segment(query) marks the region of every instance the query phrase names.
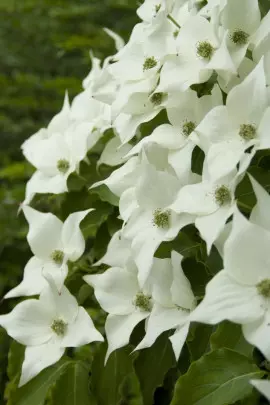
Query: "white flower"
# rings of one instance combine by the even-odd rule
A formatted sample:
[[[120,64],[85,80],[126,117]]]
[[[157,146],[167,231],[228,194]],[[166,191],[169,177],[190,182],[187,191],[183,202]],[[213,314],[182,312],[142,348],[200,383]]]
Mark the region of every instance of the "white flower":
[[[256,150],[270,148],[270,143],[268,134],[268,130],[270,123],[270,107],[268,107],[267,93],[264,70],[263,59],[241,84],[232,89],[227,98],[226,106],[222,106],[216,107],[209,112],[196,130],[196,134],[192,134],[192,138],[204,151],[206,155],[206,163],[211,177],[218,178],[227,174],[245,157],[249,163]],[[247,153],[244,152],[253,145],[253,153]]]
[[[189,313],[194,309],[196,301],[193,294],[189,281],[184,274],[181,265],[182,256],[173,251],[171,254],[171,259],[165,259],[161,260],[155,259],[153,267],[151,271],[152,281],[153,286],[152,295],[154,302],[152,311],[146,323],[146,334],[135,350],[137,350],[151,346],[162,332],[171,329],[176,329],[175,333],[170,337],[175,355],[177,360],[189,330]]]
[[[236,204],[234,196],[235,190],[237,185],[243,177],[238,175],[236,169],[228,175],[216,180],[209,178],[206,170],[203,171],[202,182],[194,184],[190,184],[183,187],[179,192],[174,202],[170,207],[173,210],[178,213],[186,213],[196,215],[195,225],[199,231],[201,236],[206,242],[208,255],[210,252],[212,245],[224,229],[227,219],[233,214]]]
[[[63,355],[66,347],[77,347],[95,341],[103,341],[102,335],[96,330],[90,317],[87,313],[84,308],[78,306],[76,300],[64,286],[60,293],[52,281],[43,289],[39,300],[33,299],[27,300],[17,305],[11,313],[0,316],[0,325],[6,329],[9,335],[20,343],[26,346],[25,356],[23,364],[20,385],[21,387],[45,368],[57,362]]]
[[[146,287],[141,289],[138,282],[136,265],[131,260],[124,268],[118,267],[114,267],[107,270],[102,274],[84,276],[85,281],[94,287],[96,298],[103,309],[109,314],[106,320],[105,329],[108,342],[108,349],[105,360],[106,361],[111,353],[115,350],[128,344],[132,331],[139,322],[148,317],[152,308],[152,304],[151,291]]]
[[[67,186],[67,178],[72,172],[78,169],[80,161],[84,159],[88,150],[88,137],[92,134],[93,124],[84,122],[79,123],[74,122],[62,133],[55,133],[47,139],[42,139],[38,142],[33,143],[31,149],[31,155],[27,154],[27,158],[31,164],[37,168],[37,170],[28,182],[26,188],[26,194],[25,203],[29,203],[33,197],[35,193],[51,193],[58,194],[68,191]]]
[[[122,143],[127,143],[133,138],[139,125],[143,123],[151,120],[166,106],[167,98],[167,94],[162,92],[156,91],[156,87],[158,79],[157,75],[144,80],[132,82],[128,82],[121,87],[113,104],[112,105],[112,112],[114,120],[113,124],[116,131],[120,138]]]
[[[225,43],[225,36],[222,40],[216,35],[214,25],[206,19],[198,15],[191,17],[182,27],[176,40],[178,50],[177,55],[169,57],[163,66],[160,77],[160,83],[156,91],[166,92],[185,91],[191,84],[206,82],[212,74],[213,70],[222,75],[225,72],[229,71],[235,74],[235,69]]]
[[[261,18],[258,0],[240,0],[242,1],[227,0],[226,5],[222,13],[221,20],[223,26],[227,32],[227,46],[233,61],[235,68],[237,69],[243,60],[252,39],[253,34],[255,34],[260,25]]]
[[[92,209],[87,210],[70,214],[64,223],[51,213],[41,213],[28,206],[23,206],[22,208],[25,216],[29,224],[29,231],[27,237],[28,242],[32,251],[35,256],[30,259],[25,268],[22,282],[16,287],[7,293],[5,298],[9,298],[23,295],[27,296],[41,293],[46,283],[43,276],[49,274],[55,281],[58,288],[61,288],[68,272],[67,263],[69,261],[73,262],[79,259],[83,253],[85,248],[85,243],[79,224]]]
[[[154,253],[162,241],[169,241],[174,239],[177,235],[180,229],[189,223],[193,222],[191,216],[187,214],[177,214],[169,208],[182,185],[180,180],[175,176],[166,172],[156,170],[155,167],[149,164],[145,164],[144,169],[137,185],[133,188],[128,189],[121,195],[120,202],[120,213],[125,222],[127,222],[123,232],[125,238],[132,240],[131,248],[133,257],[139,272],[138,277],[140,285],[143,286],[148,277],[153,260]]]
[[[269,195],[252,179],[258,203],[255,209],[252,221],[259,222],[266,218],[263,227],[249,221],[237,210],[234,215],[232,230],[224,246],[224,269],[215,276],[207,285],[205,298],[195,310],[191,316],[192,320],[213,324],[226,319],[242,324],[244,336],[249,342],[259,348],[266,358],[270,359],[269,329],[270,321],[270,308],[269,304],[270,292],[270,261],[269,248],[270,238],[269,215]]]
[[[131,156],[140,152],[143,146],[149,143],[155,143],[169,150],[168,159],[169,164],[173,167],[176,173],[181,178],[184,174],[189,175],[191,169],[192,153],[195,146],[194,142],[189,137],[199,124],[207,112],[217,105],[222,104],[222,95],[218,87],[219,86],[215,86],[211,94],[198,98],[195,91],[188,90],[183,93],[173,93],[169,95],[167,106],[167,112],[168,118],[171,124],[163,124],[155,128],[151,135],[145,137],[138,143],[134,146],[127,156]]]

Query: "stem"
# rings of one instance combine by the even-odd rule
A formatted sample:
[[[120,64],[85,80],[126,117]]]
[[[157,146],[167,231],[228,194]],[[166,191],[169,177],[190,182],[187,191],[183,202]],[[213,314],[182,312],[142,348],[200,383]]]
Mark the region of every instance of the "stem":
[[[249,206],[242,202],[238,200],[237,199],[237,204],[240,208],[241,207],[246,210],[251,211],[252,207]]]
[[[169,14],[168,13],[167,18],[179,29],[181,29],[181,27],[173,17]]]

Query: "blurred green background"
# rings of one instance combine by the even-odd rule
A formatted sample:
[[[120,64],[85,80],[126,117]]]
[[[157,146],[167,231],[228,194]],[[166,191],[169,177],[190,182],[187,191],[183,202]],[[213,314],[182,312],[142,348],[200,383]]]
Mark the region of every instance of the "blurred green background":
[[[131,30],[137,20],[135,10],[138,5],[136,0],[0,0],[0,153],[0,301],[4,294],[21,280],[24,266],[31,254],[26,241],[27,226],[22,215],[17,216],[18,207],[24,196],[26,182],[33,170],[21,153],[20,146],[24,140],[42,127],[47,125],[52,117],[61,109],[66,88],[71,99],[81,90],[81,83],[91,68],[89,53],[90,48],[101,59],[116,52],[113,41],[101,28],[107,27],[117,32],[127,40]],[[7,359],[8,343],[6,335],[2,334],[0,338],[1,353],[0,358],[0,392],[2,393],[6,381],[5,366]],[[3,300],[0,305],[0,313],[6,313],[14,304],[13,300]],[[4,403],[4,399],[0,393],[0,403]],[[7,344],[7,351],[3,349]]]

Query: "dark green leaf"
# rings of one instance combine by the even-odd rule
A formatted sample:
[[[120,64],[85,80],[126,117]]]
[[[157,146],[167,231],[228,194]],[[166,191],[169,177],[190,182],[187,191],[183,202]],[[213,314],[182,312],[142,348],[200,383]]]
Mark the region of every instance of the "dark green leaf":
[[[93,205],[94,211],[90,212],[86,217],[81,223],[81,227],[83,234],[85,238],[94,237],[95,237],[96,234],[98,229],[102,223],[106,221],[108,217],[112,212],[113,207],[110,204],[100,201],[94,204]]]
[[[163,333],[151,347],[140,351],[138,358],[134,362],[136,373],[140,383],[142,395],[144,400],[144,405],[152,405],[153,401],[154,393],[157,388],[158,387],[163,385],[164,378],[169,369],[175,366],[176,362],[172,348],[171,343],[168,338],[168,333]]]
[[[94,398],[90,391],[89,384],[89,370],[84,362],[78,361],[77,362],[73,362],[69,365],[58,379],[52,391],[50,396],[52,405],[95,405],[96,403]]]
[[[192,335],[191,340],[188,339],[187,343],[190,353],[190,357],[192,361],[194,361],[198,359],[208,351],[210,350],[210,337],[213,330],[213,326],[209,325],[201,324],[195,324],[191,326],[194,328]]]
[[[111,205],[118,206],[119,204],[119,197],[118,197],[110,191],[110,189],[104,184],[101,185],[90,190],[91,194],[97,194],[99,197],[101,201],[107,202],[111,204]]]
[[[212,335],[210,340],[212,349],[226,348],[231,349],[250,357],[252,356],[253,346],[248,343],[245,339],[243,335],[241,326],[237,324],[232,323],[228,321],[224,321],[219,325],[216,330]]]
[[[251,393],[253,388],[249,382],[251,378],[261,378],[265,372],[260,371],[254,363],[244,355],[228,349],[220,349],[211,352],[205,355],[191,365],[187,373],[179,378],[176,385],[173,399],[170,405],[207,405],[211,404],[216,405],[229,405],[239,400],[243,399]]]
[[[98,405],[118,405],[122,397],[121,386],[123,390],[123,383],[127,375],[134,371],[133,366],[134,355],[130,354],[131,350],[129,346],[115,351],[111,354],[105,366],[104,365],[105,354],[107,349],[105,344],[100,345],[100,346],[95,354],[92,367],[91,387],[97,401]]]

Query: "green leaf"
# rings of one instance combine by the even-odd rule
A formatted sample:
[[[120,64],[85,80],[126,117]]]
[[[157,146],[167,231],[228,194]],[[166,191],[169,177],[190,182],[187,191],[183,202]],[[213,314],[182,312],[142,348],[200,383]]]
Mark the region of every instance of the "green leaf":
[[[225,321],[218,325],[216,331],[212,335],[210,341],[212,350],[218,349],[223,347],[234,350],[247,356],[251,358],[254,347],[245,340],[243,335],[241,326],[237,324],[232,323],[228,321]]]
[[[8,367],[7,371],[9,379],[11,380],[21,374],[21,369],[24,358],[25,347],[19,343],[15,341],[12,341],[8,355]]]
[[[85,364],[81,361],[77,361],[70,364],[59,378],[56,383],[52,391],[50,396],[52,405],[93,405],[96,403],[94,398],[90,391],[89,384],[89,370]]]
[[[270,9],[270,0],[259,0],[259,4],[262,16],[263,17],[267,14]]]
[[[171,343],[168,338],[168,333],[163,333],[157,340],[152,347],[140,351],[138,358],[134,361],[135,371],[140,383],[142,395],[144,400],[143,405],[152,405],[153,403],[154,392],[158,387],[163,385],[164,378],[169,369],[175,366],[176,362],[172,348]]]
[[[110,204],[118,207],[119,205],[119,197],[118,197],[110,191],[110,189],[104,184],[90,190],[91,195],[92,194],[96,194],[99,196],[100,200],[106,202],[110,203]]]
[[[224,349],[220,349],[211,352],[205,355],[191,365],[187,373],[179,378],[176,385],[173,399],[170,405],[207,405],[211,404],[216,405],[229,405],[250,395],[253,389],[249,382],[253,378],[261,378],[265,372],[260,371],[256,365],[249,359],[245,356],[232,350]]]
[[[5,371],[7,363],[8,357],[8,351],[10,340],[10,339],[6,332],[3,328],[0,328],[0,392],[4,392],[5,380]],[[0,397],[0,404],[2,405],[4,400],[5,399]]]
[[[81,177],[78,173],[74,172],[70,174],[67,180],[67,186],[69,191],[79,191],[86,185],[87,181],[85,178]]]
[[[10,381],[6,384],[5,391],[5,397],[8,401],[8,405],[13,403],[12,400],[17,389],[20,377],[22,365],[24,358],[25,347],[17,342],[12,340],[8,354],[8,361],[7,374]]]
[[[49,389],[66,369],[71,362],[68,360],[61,360],[49,368],[44,370],[37,376],[26,384],[17,390],[13,398],[12,397],[11,405],[43,405],[48,391]]]
[[[101,201],[96,202],[98,203],[93,204],[94,211],[90,212],[86,217],[81,223],[81,227],[83,234],[85,238],[94,237],[95,237],[98,229],[102,223],[106,221],[108,217],[112,212],[113,207],[109,204]]]
[[[104,365],[105,354],[107,349],[105,344],[101,344],[94,356],[92,367],[91,387],[97,401],[98,405],[119,405],[123,392],[121,392],[121,386],[123,390],[123,383],[127,375],[134,372],[133,366],[134,356],[130,354],[131,348],[127,347],[114,351],[110,356],[105,366]]]
[[[182,267],[185,274],[189,280],[191,284],[193,292],[196,297],[203,297],[205,292],[205,287],[208,282],[211,278],[211,276],[207,273],[205,265],[196,261],[195,258],[191,257],[186,257],[182,262]]]
[[[119,404],[138,405],[143,405],[140,389],[140,385],[136,375],[134,371],[125,377],[120,387],[121,400],[120,400]]]
[[[187,344],[189,349],[190,355],[191,360],[194,361],[198,359],[208,351],[209,351],[210,347],[210,337],[213,330],[213,326],[209,325],[201,324],[197,323],[199,324],[194,324],[192,325],[194,329],[193,333],[192,338],[187,340]]]

